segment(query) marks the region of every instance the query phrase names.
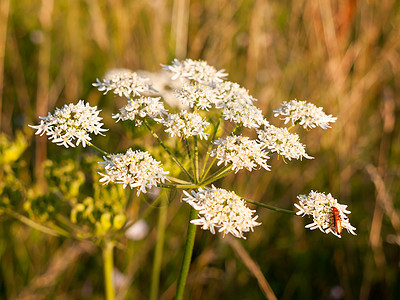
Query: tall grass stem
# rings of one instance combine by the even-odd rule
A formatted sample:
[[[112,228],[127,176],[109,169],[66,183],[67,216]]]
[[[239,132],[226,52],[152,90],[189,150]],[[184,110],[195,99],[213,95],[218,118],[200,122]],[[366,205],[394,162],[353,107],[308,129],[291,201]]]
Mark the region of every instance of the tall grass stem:
[[[195,219],[197,215],[197,211],[193,208],[191,208],[188,228],[186,240],[185,249],[180,275],[178,280],[176,293],[175,300],[182,300],[183,298],[184,291],[189,270],[194,245],[196,230],[196,225],[189,222],[194,219]]]
[[[103,259],[104,273],[105,295],[106,295],[105,299],[108,300],[114,300],[115,298],[115,294],[113,278],[113,266],[114,268],[113,259],[113,255],[114,243],[111,241],[105,241],[103,247]]]
[[[168,193],[162,197],[161,204],[159,211],[158,221],[157,228],[157,239],[156,243],[153,263],[152,276],[150,291],[150,300],[154,300],[158,299],[159,287],[160,273],[163,254],[165,235],[167,219],[168,207]]]

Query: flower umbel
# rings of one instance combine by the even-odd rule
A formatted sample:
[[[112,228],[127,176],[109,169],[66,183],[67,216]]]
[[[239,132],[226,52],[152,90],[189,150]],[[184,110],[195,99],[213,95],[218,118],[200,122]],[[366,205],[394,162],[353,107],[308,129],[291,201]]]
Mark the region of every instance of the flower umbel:
[[[91,84],[106,94],[112,90],[121,97],[123,94],[126,98],[130,98],[130,95],[135,96],[140,96],[141,93],[148,92],[150,88],[151,84],[149,79],[139,76],[137,73],[126,70],[114,72],[105,76],[101,82],[97,77],[96,83]]]
[[[198,135],[202,139],[207,139],[207,135],[206,131],[207,127],[210,123],[204,120],[199,114],[195,113],[190,113],[184,110],[179,113],[175,114],[169,114],[167,118],[163,122],[165,127],[169,127],[165,131],[172,137],[176,136],[180,137],[182,136],[186,138]]]
[[[76,104],[66,104],[60,109],[56,107],[54,114],[48,113],[48,117],[39,117],[41,120],[40,124],[35,126],[29,125],[32,128],[37,129],[36,134],[42,135],[45,133],[52,142],[60,146],[65,146],[66,148],[78,146],[81,142],[83,147],[86,147],[87,142],[91,140],[89,133],[104,135],[101,133],[108,130],[100,127],[104,124],[100,122],[102,118],[98,116],[100,110],[96,110],[97,106],[93,107],[81,100]]]
[[[241,124],[245,127],[250,128],[258,128],[264,121],[262,111],[252,103],[258,100],[250,95],[247,90],[236,83],[227,81],[216,85],[216,90],[218,94],[218,100],[216,104],[216,108],[222,109],[224,119],[234,122],[237,124]]]
[[[175,94],[182,104],[189,106],[191,108],[195,107],[204,110],[208,111],[218,100],[217,96],[215,89],[209,86],[200,84],[192,83],[185,83],[181,88],[176,90]]]
[[[270,166],[266,163],[269,158],[263,149],[263,145],[253,140],[251,140],[247,137],[233,135],[225,138],[220,138],[213,143],[217,145],[217,149],[213,149],[210,153],[211,157],[215,156],[218,160],[217,165],[225,164],[223,165],[232,164],[232,169],[235,173],[244,168],[251,171],[258,166],[262,167],[267,170],[270,170]]]
[[[183,198],[184,201],[191,205],[194,209],[198,210],[198,219],[190,221],[194,224],[199,225],[204,230],[210,230],[211,234],[215,234],[215,229],[224,234],[231,233],[234,237],[246,239],[246,237],[242,235],[245,232],[253,231],[253,227],[261,225],[261,223],[255,221],[259,216],[253,216],[255,210],[251,210],[245,205],[245,201],[233,192],[212,186],[211,188],[199,188],[198,192],[192,191],[190,195],[187,191],[183,191],[187,198]]]
[[[336,122],[337,118],[330,115],[326,115],[323,111],[323,107],[318,107],[311,103],[303,101],[292,100],[288,102],[284,101],[278,109],[274,110],[274,117],[283,116],[282,120],[284,120],[286,125],[290,120],[293,126],[294,125],[298,124],[305,129],[310,128],[314,128],[318,126],[324,129],[330,128],[330,123]]]
[[[120,119],[121,121],[130,120],[135,121],[137,126],[141,125],[142,119],[147,116],[153,119],[160,117],[167,112],[164,106],[163,102],[160,102],[161,97],[147,97],[141,96],[141,97],[129,100],[127,104],[121,108],[119,113],[113,115],[113,118],[117,119],[117,123]]]
[[[303,156],[308,159],[314,158],[310,156],[305,152],[305,145],[301,144],[298,134],[290,133],[287,128],[279,128],[269,124],[265,126],[263,130],[257,130],[259,142],[265,145],[270,152],[275,152],[280,155],[287,159],[291,160],[292,158],[301,160]]]
[[[204,84],[210,84],[212,85],[216,83],[222,82],[227,75],[227,73],[224,73],[224,70],[217,71],[213,66],[208,65],[206,61],[188,59],[181,61],[174,59],[171,65],[162,65],[163,69],[168,71],[174,73],[172,80],[180,79],[181,81],[185,81],[185,79],[192,80],[199,83]]]
[[[133,151],[132,149],[128,149],[125,154],[110,155],[110,159],[104,157],[104,162],[99,163],[105,170],[106,174],[98,173],[104,177],[99,180],[105,184],[110,182],[117,183],[122,183],[124,188],[128,185],[132,188],[138,188],[137,195],[141,192],[146,193],[146,189],[149,189],[161,182],[164,183],[166,179],[165,175],[169,173],[168,171],[164,171],[160,162],[154,159],[148,152],[138,151]]]
[[[337,209],[341,224],[341,227],[345,229],[351,234],[356,235],[355,230],[357,229],[351,225],[346,214],[352,213],[346,209],[347,205],[339,204],[335,198],[333,198],[331,194],[326,195],[323,193],[312,191],[307,195],[298,195],[299,204],[293,204],[299,211],[295,214],[304,216],[309,215],[313,217],[313,222],[305,226],[311,230],[319,228],[323,232],[327,234],[331,233],[340,238],[341,236],[335,228],[335,224],[333,216],[333,207]]]

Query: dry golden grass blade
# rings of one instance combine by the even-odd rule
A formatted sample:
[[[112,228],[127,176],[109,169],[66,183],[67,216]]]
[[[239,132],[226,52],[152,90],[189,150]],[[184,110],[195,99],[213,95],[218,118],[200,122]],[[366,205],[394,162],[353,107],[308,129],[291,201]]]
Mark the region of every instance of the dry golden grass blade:
[[[187,55],[188,34],[189,20],[189,10],[190,0],[175,0],[173,5],[172,28],[172,34],[175,38],[175,57],[179,59],[184,59]]]
[[[379,205],[381,205],[391,222],[393,227],[397,233],[398,236],[400,236],[400,216],[394,207],[393,200],[387,189],[386,185],[381,175],[379,175],[377,168],[371,164],[366,165],[366,169],[372,180],[376,188],[377,192],[377,201]]]
[[[250,256],[237,239],[235,239],[229,236],[225,236],[226,240],[229,243],[236,253],[256,279],[260,288],[269,300],[276,300],[277,298],[274,293],[268,282],[262,272],[260,268],[254,260]]]
[[[10,26],[8,31],[7,50],[9,53],[13,53],[13,63],[9,65],[12,71],[11,73],[13,80],[13,82],[16,88],[15,89],[18,101],[19,109],[27,115],[30,113],[30,97],[28,91],[28,87],[25,79],[24,70],[20,53],[20,47],[17,39],[15,33],[13,26]]]
[[[93,33],[93,38],[96,42],[101,50],[108,51],[110,47],[110,41],[108,38],[106,21],[102,14],[98,0],[85,0],[88,4],[89,12],[91,20],[91,26]]]
[[[44,37],[39,50],[38,64],[37,77],[38,75],[36,102],[36,116],[46,116],[48,112],[49,82],[51,52],[51,39],[52,21],[53,7],[54,3],[53,0],[42,0],[39,15],[39,20]],[[44,184],[43,164],[47,156],[47,140],[36,136],[35,167],[35,173],[37,181],[40,185]]]

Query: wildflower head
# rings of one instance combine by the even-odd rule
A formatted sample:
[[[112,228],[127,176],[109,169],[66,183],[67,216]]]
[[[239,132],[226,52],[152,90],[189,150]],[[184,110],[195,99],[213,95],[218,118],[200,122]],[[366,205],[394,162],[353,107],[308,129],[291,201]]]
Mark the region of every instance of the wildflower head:
[[[292,100],[288,102],[284,101],[278,109],[274,110],[274,117],[282,116],[282,120],[284,120],[286,125],[290,120],[293,126],[294,125],[298,124],[305,129],[309,129],[314,128],[318,126],[324,129],[330,128],[330,123],[334,123],[337,119],[331,115],[326,115],[323,111],[323,107],[318,107],[311,103],[303,101]]]
[[[132,72],[128,70],[123,69],[123,70],[112,72],[108,74],[101,81],[97,78],[95,83],[91,84],[106,95],[109,91],[113,90],[114,94],[117,94],[121,97],[123,94],[126,98],[130,98],[132,93],[132,97],[141,95],[141,93],[148,92],[150,89],[151,83],[149,79],[144,77],[139,76],[136,72]]]
[[[300,142],[298,135],[294,133],[290,133],[287,128],[279,128],[269,124],[264,126],[264,128],[257,131],[258,135],[258,139],[260,143],[264,144],[269,151],[274,152],[290,160],[293,158],[296,159],[301,159],[304,157],[308,159],[314,158],[310,156],[305,152],[305,145]]]
[[[187,198],[183,198],[184,201],[191,205],[194,209],[198,210],[198,219],[192,220],[191,223],[198,225],[204,230],[210,230],[211,234],[215,234],[216,229],[224,234],[229,233],[238,238],[247,239],[242,233],[252,231],[255,226],[261,225],[261,223],[256,222],[257,216],[253,216],[255,210],[251,210],[245,205],[245,201],[234,193],[223,189],[212,186],[211,188],[199,188],[197,193],[192,191],[190,195],[187,191],[183,191]]]
[[[202,139],[207,139],[207,135],[206,131],[207,127],[210,123],[204,120],[199,114],[195,113],[190,113],[184,110],[179,113],[175,114],[168,114],[167,118],[162,122],[167,128],[165,131],[172,137],[176,136],[180,137],[182,136],[186,138],[198,135]]]
[[[227,73],[224,73],[224,70],[217,71],[213,66],[208,65],[206,61],[188,59],[181,61],[174,59],[171,65],[162,65],[163,69],[173,73],[172,80],[179,79],[184,82],[187,80],[194,81],[201,84],[212,85],[216,83],[222,82],[227,75]]]
[[[326,195],[323,193],[312,191],[307,195],[298,195],[299,204],[294,204],[299,211],[295,214],[304,216],[307,215],[313,217],[313,222],[305,226],[311,230],[318,229],[327,234],[331,233],[340,238],[340,229],[338,232],[336,221],[340,222],[341,228],[346,229],[350,234],[356,235],[355,230],[357,229],[351,225],[346,214],[351,214],[347,209],[347,205],[339,204],[335,198],[333,198],[331,194]],[[334,207],[337,211],[337,216],[335,217]]]
[[[101,167],[104,167],[105,173],[98,173],[104,177],[99,180],[105,184],[110,182],[117,183],[122,183],[124,188],[129,185],[132,188],[137,188],[137,196],[141,192],[146,193],[147,190],[161,182],[165,182],[165,175],[169,173],[168,171],[164,171],[160,162],[155,160],[148,152],[138,151],[133,151],[132,149],[128,149],[125,154],[110,155],[110,159],[104,157],[104,162],[100,162]]]
[[[219,101],[218,96],[214,88],[207,85],[198,84],[194,83],[185,83],[181,88],[176,90],[175,94],[182,104],[187,106],[191,108],[196,108],[207,111],[212,108],[212,105],[215,105],[216,102]]]
[[[119,113],[113,115],[113,118],[117,119],[117,123],[120,120],[124,121],[126,120],[130,120],[135,122],[137,126],[141,125],[143,118],[148,117],[155,119],[167,113],[162,102],[160,102],[161,97],[146,97],[142,96],[137,98],[129,100],[127,104],[121,108]]]
[[[216,108],[222,109],[224,119],[241,125],[248,128],[257,128],[264,122],[262,111],[255,106],[253,102],[258,100],[250,95],[249,95],[248,91],[239,85],[239,84],[227,81],[219,84],[215,88],[218,95],[218,100],[216,104]]]
[[[247,137],[233,135],[225,138],[220,138],[213,143],[218,147],[210,152],[210,156],[212,157],[216,156],[219,165],[223,164],[225,165],[232,164],[232,169],[236,172],[244,168],[250,171],[259,166],[267,170],[271,170],[267,162],[269,158],[263,149],[263,145],[254,140],[252,140]]]
[[[97,106],[93,107],[81,100],[76,104],[66,104],[61,109],[56,108],[53,114],[49,112],[47,117],[39,117],[41,120],[40,124],[35,126],[29,125],[32,128],[37,129],[36,134],[41,135],[46,134],[50,140],[60,146],[71,147],[79,146],[80,142],[84,148],[91,139],[89,133],[104,135],[101,133],[108,130],[101,127],[104,124],[100,122],[102,118],[98,116],[100,110],[96,110]]]

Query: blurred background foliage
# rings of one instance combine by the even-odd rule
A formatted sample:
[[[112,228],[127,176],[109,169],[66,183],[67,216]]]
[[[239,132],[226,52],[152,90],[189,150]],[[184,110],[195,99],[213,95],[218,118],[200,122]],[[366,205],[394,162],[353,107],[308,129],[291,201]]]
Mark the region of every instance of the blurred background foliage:
[[[83,98],[101,109],[105,127],[111,129],[106,138],[95,138],[95,143],[112,153],[130,147],[151,147],[153,142],[140,131],[128,134],[110,116],[122,105],[112,95],[102,96],[90,84],[111,68],[120,67],[157,72],[175,57],[207,60],[209,64],[229,72],[229,80],[238,82],[250,91],[272,124],[281,125],[280,121],[272,118],[272,110],[286,99],[309,100],[339,118],[331,130],[325,131],[317,129],[303,134],[302,138],[314,160],[284,163],[274,160],[271,172],[242,172],[224,179],[217,184],[247,198],[292,210],[296,195],[314,190],[330,192],[351,210],[350,221],[357,229],[358,236],[343,234],[342,239],[305,229],[306,219],[258,209],[262,223],[245,241],[235,241],[198,230],[186,294],[187,299],[265,299],[261,282],[267,280],[278,299],[400,299],[400,269],[400,164],[399,112],[400,104],[400,2],[393,0],[294,1],[164,0],[56,0],[19,1],[1,0],[0,5],[0,189],[1,193],[0,212],[0,299],[103,299],[101,253],[93,244],[44,234],[23,224],[7,212],[12,208],[23,216],[31,214],[46,221],[53,208],[71,203],[79,220],[85,219],[86,227],[110,226],[121,207],[105,201],[99,204],[113,210],[102,224],[94,224],[90,214],[97,213],[90,195],[99,193],[89,162],[95,160],[91,151],[79,149],[66,150],[46,141],[45,137],[34,138],[34,130],[26,127],[57,107]],[[120,272],[116,281],[119,299],[148,299],[158,211],[147,198],[141,197],[126,217],[133,222],[149,207],[154,210],[145,217],[151,229],[147,239],[137,242],[123,241],[115,255],[115,265]],[[172,299],[181,261],[189,207],[179,202],[180,193],[168,208],[165,253],[162,264],[160,299]],[[107,191],[116,200],[131,197],[116,189]],[[254,278],[258,264],[264,278]],[[87,206],[75,207],[78,200]]]

